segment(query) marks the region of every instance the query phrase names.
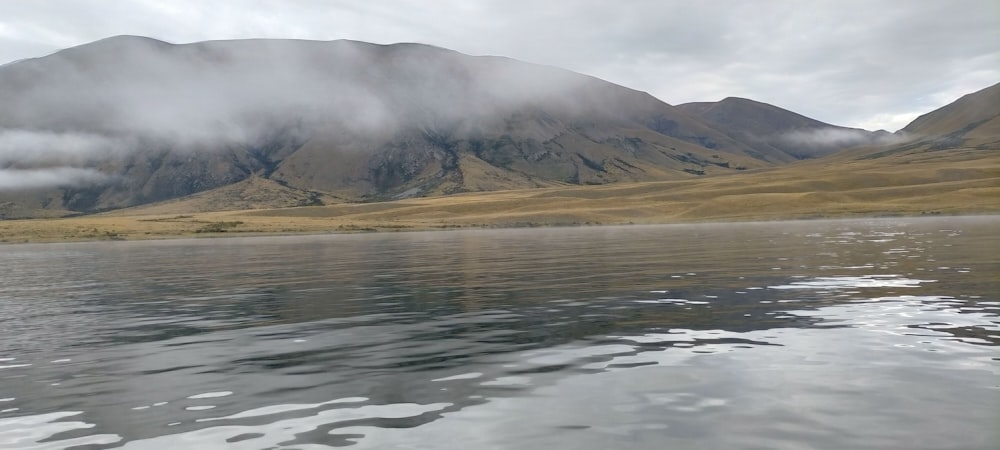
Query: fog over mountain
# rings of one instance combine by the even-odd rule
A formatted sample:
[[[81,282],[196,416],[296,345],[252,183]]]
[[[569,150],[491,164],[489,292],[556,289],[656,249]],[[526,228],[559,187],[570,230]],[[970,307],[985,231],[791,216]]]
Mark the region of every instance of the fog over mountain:
[[[894,135],[885,131],[875,132],[854,128],[841,127],[821,122],[775,106],[743,98],[729,97],[717,102],[697,102],[678,105],[681,110],[705,119],[734,138],[750,145],[759,150],[768,149],[790,155],[796,158],[810,158],[822,156],[853,146],[891,143],[904,139],[903,135]]]
[[[896,136],[828,125],[770,105],[743,99],[672,106],[645,93],[558,68],[525,63],[502,57],[476,57],[422,44],[378,45],[354,41],[248,40],[204,42],[176,45],[144,37],[120,36],[0,67],[0,214],[4,204],[73,212],[93,212],[176,198],[257,177],[310,194],[302,197],[371,200],[514,188],[688,178],[772,166],[826,154],[857,144],[876,144]]]
[[[460,64],[458,53],[414,44],[384,47],[349,41],[326,42],[267,40],[220,41],[178,46],[142,37],[117,37],[4,67],[0,93],[4,102],[2,143],[5,149],[28,144],[33,152],[86,155],[136,146],[135,138],[150,143],[163,142],[198,150],[230,144],[253,144],[278,128],[298,130],[333,126],[352,133],[370,133],[405,127],[427,127],[494,118],[528,102],[564,101],[558,107],[573,110],[573,99],[562,95],[592,80],[565,71],[495,59],[482,59],[473,64]]]
[[[349,198],[390,198],[394,196],[572,183],[599,183],[626,180],[659,179],[704,172],[708,155],[696,155],[693,151],[718,153],[711,167],[753,167],[773,163],[748,147],[644,93],[557,68],[528,64],[500,57],[474,57],[420,44],[377,45],[351,41],[241,40],[175,45],[147,38],[121,36],[0,67],[0,158],[8,190],[18,187],[17,178],[23,175],[26,187],[37,187],[39,179],[62,180],[64,199],[66,208],[86,211],[119,207],[176,197],[238,181],[254,174],[298,187],[339,193]],[[70,166],[86,177],[40,177],[46,170],[56,171]],[[111,184],[95,187],[92,182],[105,178]]]
[[[57,168],[36,169],[0,170],[0,191],[9,190],[23,190],[43,188],[59,185],[72,185],[99,184],[108,181],[109,176],[95,170],[69,167],[55,167]]]

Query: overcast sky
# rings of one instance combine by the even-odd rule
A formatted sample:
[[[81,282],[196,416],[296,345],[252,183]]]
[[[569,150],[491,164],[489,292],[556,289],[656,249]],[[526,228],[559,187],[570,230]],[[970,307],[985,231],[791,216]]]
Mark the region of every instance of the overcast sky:
[[[34,1],[0,0],[0,63],[48,54],[54,51],[119,34],[144,35],[174,43],[242,38],[352,39],[378,43],[415,42],[431,44],[475,55],[498,55],[566,68],[650,93],[672,105],[692,101],[716,101],[728,96],[746,97],[780,106],[832,124],[895,131],[917,116],[1000,81],[1000,3],[995,0],[676,1],[670,0],[490,0],[391,0],[371,1],[349,0],[56,0]]]

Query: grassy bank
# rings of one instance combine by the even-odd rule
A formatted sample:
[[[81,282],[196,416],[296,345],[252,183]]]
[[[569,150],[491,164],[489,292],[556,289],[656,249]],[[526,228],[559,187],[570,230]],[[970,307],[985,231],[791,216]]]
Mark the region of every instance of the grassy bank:
[[[984,214],[1000,214],[1000,158],[992,157],[931,163],[909,163],[896,166],[858,161],[835,165],[807,162],[790,167],[742,174],[677,181],[568,187],[467,194],[390,202],[229,211],[190,211],[180,202],[70,218],[0,221],[0,241],[9,243],[172,238],[179,237],[448,229],[476,227],[509,227],[733,221],[859,217]]]

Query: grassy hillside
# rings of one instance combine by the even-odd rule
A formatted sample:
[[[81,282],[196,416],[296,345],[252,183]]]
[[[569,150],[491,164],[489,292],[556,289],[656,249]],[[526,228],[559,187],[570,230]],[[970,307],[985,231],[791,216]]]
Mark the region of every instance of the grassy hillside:
[[[425,46],[378,46],[344,41],[330,44],[274,41],[271,57],[295,48],[309,65],[322,47],[330,65],[351,55],[360,64],[341,75],[351,82],[358,68],[377,67],[388,77],[370,86],[403,122],[343,136],[340,128],[319,126],[315,134],[277,131],[256,136],[268,145],[230,145],[225,151],[176,151],[160,148],[110,159],[107,166],[127,168],[110,189],[100,183],[86,188],[22,190],[0,195],[0,218],[33,217],[37,220],[0,220],[0,242],[25,242],[262,234],[418,230],[471,227],[509,227],[793,219],[874,216],[1000,214],[1000,83],[921,116],[896,135],[836,127],[766,104],[738,98],[673,107],[645,94],[571,72],[497,58],[478,58]],[[217,67],[209,55],[239,56],[250,74],[260,61],[259,42],[237,41],[178,46],[128,38],[72,49],[0,72],[0,85],[32,81],[32,72],[60,78],[62,71],[36,70],[49,63],[93,62],[93,58],[121,59],[108,46],[134,50],[133,57],[170,57],[178,80],[198,80],[204,66]],[[52,108],[36,108],[33,96],[0,112],[0,123],[45,123]],[[59,219],[51,217],[132,204],[144,205],[95,215]],[[533,80],[532,89],[509,98],[518,81]],[[460,73],[457,84],[441,83],[441,71]],[[86,102],[73,108],[74,116],[94,105]],[[517,76],[493,80],[498,69]],[[137,73],[158,80],[141,63]],[[127,76],[112,90],[130,86]],[[193,129],[182,122],[177,130],[190,133]],[[90,202],[93,209],[67,207]],[[794,158],[821,157],[784,164]],[[392,201],[361,203],[359,199]]]
[[[42,193],[27,185],[23,171],[8,195],[0,194],[0,218],[98,212],[176,199],[258,177],[304,191],[317,191],[365,201],[570,184],[582,185],[679,179],[777,165],[790,159],[785,155],[737,141],[707,121],[688,114],[645,93],[571,71],[498,57],[472,56],[440,48],[416,44],[379,45],[353,41],[243,40],[174,44],[136,36],[118,36],[0,67],[0,137],[17,144],[14,168],[50,174],[55,170],[75,169],[80,179],[59,178],[60,184],[47,183]],[[55,197],[42,195],[49,190],[59,190]]]
[[[213,203],[202,198],[203,203],[179,201],[97,215],[63,219],[0,221],[0,240],[7,242],[33,242],[108,239],[142,239],[187,236],[219,236],[270,233],[307,233],[418,230],[466,227],[505,227],[762,220],[875,216],[1000,214],[1000,153],[969,148],[938,152],[930,159],[919,153],[870,158],[858,154],[842,156],[834,163],[825,159],[806,161],[784,167],[679,181],[652,182],[591,186],[572,186],[457,195],[383,202],[236,211],[203,211],[193,205]]]
[[[944,107],[920,116],[900,131],[905,133],[918,136],[953,136],[958,135],[969,138],[991,139],[995,142],[1000,133],[1000,112],[997,105],[1000,105],[1000,83],[994,85],[964,96]]]
[[[815,158],[834,153],[843,149],[865,144],[877,144],[888,132],[878,133],[827,124],[775,106],[743,98],[730,97],[717,102],[697,102],[678,105],[678,109],[706,120],[736,140],[751,144],[754,149],[765,154],[767,158],[781,157],[780,161]]]

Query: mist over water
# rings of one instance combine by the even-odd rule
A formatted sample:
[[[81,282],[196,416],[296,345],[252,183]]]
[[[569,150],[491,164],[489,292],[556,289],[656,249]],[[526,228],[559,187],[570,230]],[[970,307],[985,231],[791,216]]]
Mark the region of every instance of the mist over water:
[[[1000,417],[1000,260],[1000,223],[994,217],[971,217],[478,231],[4,246],[0,263],[0,448],[332,448],[691,448],[996,448],[1000,438],[995,425]]]

